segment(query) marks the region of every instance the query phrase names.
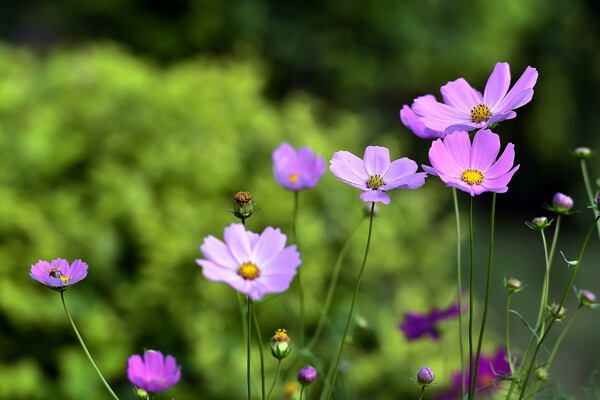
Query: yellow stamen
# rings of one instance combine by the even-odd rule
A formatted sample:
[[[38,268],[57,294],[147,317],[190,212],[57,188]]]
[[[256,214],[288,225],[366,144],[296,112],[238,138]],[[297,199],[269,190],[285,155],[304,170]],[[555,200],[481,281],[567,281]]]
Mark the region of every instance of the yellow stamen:
[[[472,122],[477,123],[486,122],[490,119],[492,115],[491,111],[488,106],[482,103],[479,103],[471,109],[471,118]]]
[[[367,186],[371,189],[376,190],[385,185],[385,184],[380,174],[375,174],[377,175],[371,175],[368,180],[367,182]]]
[[[71,278],[70,277],[62,276],[60,278],[65,284],[69,282]]]
[[[248,262],[241,265],[238,270],[238,274],[244,278],[245,279],[252,280],[259,276],[260,272],[259,268],[253,264],[249,262]]]
[[[473,169],[466,169],[462,174],[462,181],[470,185],[481,184],[484,178],[483,174],[479,170]]]
[[[292,183],[295,183],[297,181],[298,177],[299,176],[295,173],[291,173],[293,174],[290,174],[289,179]]]
[[[272,341],[277,342],[281,341],[285,341],[289,342],[290,341],[289,337],[286,333],[286,330],[284,329],[278,329],[275,333],[273,337],[272,336]]]

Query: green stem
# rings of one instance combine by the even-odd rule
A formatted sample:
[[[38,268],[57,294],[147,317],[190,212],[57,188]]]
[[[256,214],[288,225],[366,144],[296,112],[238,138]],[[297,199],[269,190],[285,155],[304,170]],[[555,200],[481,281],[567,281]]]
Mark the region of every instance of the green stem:
[[[299,291],[299,320],[300,326],[299,331],[299,344],[300,348],[304,348],[304,330],[305,322],[304,317],[305,313],[304,306],[304,294],[303,287],[301,281],[301,273],[302,269],[300,267],[297,271],[296,277]],[[296,227],[299,204],[299,191],[294,191],[294,205],[291,226],[292,239],[292,243],[295,243],[298,250],[298,242],[297,238]]]
[[[255,306],[252,309],[254,324],[256,332],[257,342],[259,349],[260,360],[261,378],[262,399],[265,400],[265,381],[264,362],[263,345],[262,341],[262,337],[259,323]]]
[[[572,286],[575,277],[580,265],[584,250],[590,237],[600,218],[600,216],[597,216],[587,232],[578,257],[576,265],[575,265],[569,281],[562,298],[558,306],[559,311],[563,306],[567,296]],[[552,318],[548,327],[545,333],[541,338],[537,345],[531,361],[530,366],[527,372],[525,380],[521,390],[519,400],[521,400],[525,394],[531,373],[535,366],[535,362],[538,353],[542,345],[555,322],[557,321],[557,312]]]
[[[510,350],[509,331],[509,314],[511,297],[513,292],[509,290],[506,309],[505,324],[505,335],[507,354],[508,359],[510,367],[511,377],[514,373],[514,365],[512,359]]]
[[[274,389],[278,380],[280,374],[281,368],[282,359],[278,359],[278,363],[275,377],[271,387],[268,393],[266,400],[269,400]]]
[[[304,393],[305,386],[302,386],[299,398],[299,400],[302,400],[303,396],[303,391]]]
[[[473,373],[473,343],[472,339],[473,313],[473,305],[474,301],[473,294],[474,268],[474,251],[473,228],[473,199],[472,196],[470,200],[469,219],[469,228],[470,250],[470,270],[469,293],[469,327],[468,331],[469,353],[469,384],[468,399],[471,400],[473,397],[471,393],[471,388]]]
[[[474,399],[478,375],[478,369],[483,338],[486,324],[490,293],[491,291],[491,278],[493,258],[494,233],[495,219],[495,215],[496,193],[494,192],[492,196],[492,202],[490,226],[490,245],[489,252],[487,276],[485,300],[483,315],[481,324],[475,361],[475,367],[472,385],[473,397]]]
[[[91,356],[84,342],[79,333],[69,312],[66,305],[64,298],[64,291],[60,292],[61,296],[61,300],[66,314],[69,321],[79,341],[86,356],[92,365],[107,390],[114,399],[119,400],[118,398],[109,385],[96,365]]]
[[[248,400],[251,400],[251,353],[250,342],[251,334],[252,312],[252,301],[248,295],[247,300],[247,392]]]
[[[598,217],[600,214],[597,208],[594,207],[595,203],[595,199],[591,187],[589,180],[586,163],[585,159],[581,159],[580,162],[583,177],[587,195],[588,197],[589,203],[592,207],[595,217]],[[597,223],[598,227],[598,233],[600,238],[600,221]]]
[[[310,350],[314,346],[321,335],[328,312],[334,295],[342,265],[342,261],[348,250],[352,242],[351,239],[354,235],[362,223],[364,219],[361,219],[354,230],[349,235],[337,258],[334,268],[324,304],[318,323],[312,338],[306,346],[306,350]]]
[[[330,399],[333,392],[344,347],[346,339],[349,329],[351,322],[356,300],[361,280],[363,274],[367,259],[370,245],[373,221],[375,202],[372,202],[368,235],[365,252],[361,268],[358,277],[354,293],[348,318],[345,330],[342,339],[337,359],[336,364],[327,399]]]
[[[418,400],[421,400],[422,399],[425,388],[425,386],[422,386],[422,388],[420,394],[418,398]]]
[[[463,313],[462,290],[461,265],[461,241],[460,216],[456,188],[452,188],[456,221],[457,243],[457,285],[458,299],[459,313],[458,318],[460,355],[461,373],[461,377],[465,377],[464,349],[463,326]],[[461,387],[461,399],[464,399],[465,385],[466,381],[462,378]]]
[[[540,302],[536,324],[536,328],[541,327],[541,332],[543,335],[544,325],[544,318],[547,303],[549,286],[549,281],[550,265],[549,260],[546,240],[544,230],[540,230],[541,235],[543,244],[544,251],[545,265],[545,273],[543,283],[543,287],[542,294]]]

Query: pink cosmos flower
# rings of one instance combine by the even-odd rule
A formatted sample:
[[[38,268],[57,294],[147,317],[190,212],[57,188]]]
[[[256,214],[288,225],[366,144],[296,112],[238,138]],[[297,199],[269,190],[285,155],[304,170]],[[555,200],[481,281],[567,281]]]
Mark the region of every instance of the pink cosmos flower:
[[[534,86],[537,80],[538,74],[535,68],[528,67],[509,92],[510,78],[509,63],[497,63],[487,82],[483,95],[468,84],[466,80],[462,78],[449,82],[440,89],[444,103],[433,101],[426,96],[415,99],[411,109],[418,116],[418,120],[431,130],[444,132],[448,134],[458,130],[469,130],[485,128],[491,124],[513,118],[517,115],[513,110],[526,104],[532,99]]]
[[[419,118],[414,112],[408,105],[404,105],[400,112],[400,118],[403,124],[413,132],[417,136],[424,139],[430,139],[443,138],[447,135],[442,131],[437,131],[427,128],[424,123],[423,123],[418,120]],[[418,98],[424,101],[429,101],[436,102],[435,96],[431,95],[427,95]]]
[[[50,262],[41,260],[31,267],[30,276],[48,287],[59,292],[63,291],[86,277],[88,266],[79,259],[74,261],[71,265],[65,260],[59,258]]]
[[[283,143],[272,153],[273,169],[275,179],[280,185],[286,189],[296,191],[303,189],[313,188],[325,171],[325,161],[319,154],[315,157],[313,151],[307,147],[301,147],[297,153],[289,143]]]
[[[287,237],[277,228],[267,227],[260,235],[246,230],[242,224],[232,224],[224,230],[225,243],[212,236],[207,236],[200,248],[206,259],[195,260],[202,268],[202,272],[207,279],[214,281],[227,283],[236,290],[245,294],[255,300],[260,300],[264,294],[283,292],[288,288],[296,272],[297,267],[301,265],[300,255],[296,250],[296,245],[285,247]]]
[[[181,372],[181,366],[176,364],[176,359],[172,356],[167,354],[166,359],[161,352],[150,350],[143,354],[143,361],[141,356],[136,354],[129,357],[128,361],[127,374],[129,381],[137,387],[143,389],[149,393],[155,393],[165,390],[174,385],[180,380]]]
[[[479,130],[475,135],[472,146],[468,133],[464,131],[457,131],[441,139],[434,141],[429,151],[429,157],[432,167],[422,165],[423,169],[428,173],[439,176],[444,181],[448,187],[453,187],[469,193],[473,196],[489,191],[503,193],[508,190],[508,184],[519,165],[513,168],[515,152],[513,143],[509,143],[500,158],[496,159],[500,149],[500,137],[489,130]]]
[[[399,188],[416,189],[424,184],[426,173],[416,173],[418,166],[414,161],[405,157],[394,161],[390,163],[389,148],[374,146],[370,146],[365,149],[364,160],[347,151],[339,151],[335,153],[330,161],[330,170],[339,180],[357,188],[363,190],[360,197],[364,202],[381,202],[386,205],[390,203],[390,198],[384,191]]]

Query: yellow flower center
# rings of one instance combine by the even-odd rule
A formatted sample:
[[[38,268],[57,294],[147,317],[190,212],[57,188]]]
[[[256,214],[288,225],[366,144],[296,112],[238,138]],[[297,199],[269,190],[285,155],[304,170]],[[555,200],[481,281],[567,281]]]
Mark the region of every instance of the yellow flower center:
[[[295,173],[291,173],[293,174],[290,174],[289,179],[292,183],[295,183],[297,181],[298,177],[299,176]]]
[[[485,122],[489,120],[490,119],[492,115],[491,111],[488,106],[482,103],[479,103],[471,109],[471,118],[472,122],[477,123]]]
[[[60,278],[65,284],[69,282],[71,278],[70,277],[62,276]]]
[[[466,169],[462,174],[462,181],[470,185],[481,184],[484,178],[483,174],[479,170],[471,169]]]
[[[377,175],[371,175],[368,180],[367,182],[367,186],[371,189],[376,190],[385,185],[385,184],[380,174],[375,174]]]
[[[290,341],[289,337],[286,333],[286,330],[284,329],[278,329],[275,333],[273,337],[272,336],[272,341],[275,342],[285,341],[288,342]]]
[[[249,262],[248,262],[241,265],[238,270],[238,274],[244,278],[245,279],[252,280],[259,276],[260,272],[259,268],[253,264]]]
[[[236,202],[245,204],[250,202],[251,200],[251,196],[249,192],[238,192],[234,197],[234,199]]]

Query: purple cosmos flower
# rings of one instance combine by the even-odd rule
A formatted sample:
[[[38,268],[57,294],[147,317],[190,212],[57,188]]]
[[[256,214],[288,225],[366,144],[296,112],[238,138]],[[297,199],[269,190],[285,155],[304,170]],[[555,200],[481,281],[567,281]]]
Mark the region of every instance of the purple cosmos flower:
[[[128,361],[127,374],[129,381],[137,387],[143,389],[149,393],[159,392],[165,390],[174,385],[179,381],[181,374],[181,366],[176,365],[176,359],[172,356],[167,354],[166,359],[161,352],[151,350],[144,353],[142,361],[142,356],[136,354],[129,357]]]
[[[447,135],[442,131],[436,131],[428,128],[421,122],[417,119],[419,118],[414,112],[408,105],[404,105],[400,112],[400,118],[403,124],[413,132],[417,136],[424,139],[430,139],[443,138]],[[424,101],[430,101],[435,103],[437,101],[433,95],[427,95],[418,98]]]
[[[59,258],[50,262],[41,260],[31,267],[30,276],[48,287],[59,292],[67,289],[71,286],[85,278],[87,274],[88,265],[79,259],[74,261],[71,265],[65,260]]]
[[[407,340],[414,340],[429,334],[433,340],[439,340],[440,334],[437,324],[444,320],[458,316],[459,312],[459,308],[458,304],[453,304],[447,310],[442,310],[435,308],[427,314],[409,313],[405,313],[403,322],[398,326],[403,332]]]
[[[483,95],[469,85],[465,79],[461,78],[448,83],[441,88],[444,104],[425,97],[416,98],[411,108],[425,126],[431,130],[444,132],[448,134],[458,130],[467,130],[480,129],[501,121],[514,118],[516,114],[513,110],[526,104],[532,99],[534,86],[537,80],[538,74],[535,68],[528,67],[509,92],[510,82],[510,71],[508,63],[497,63],[487,82]]]
[[[472,146],[468,133],[464,131],[457,131],[441,139],[434,141],[429,151],[429,157],[432,167],[423,165],[423,169],[428,173],[439,176],[449,187],[454,187],[469,193],[474,196],[487,191],[503,193],[508,190],[508,184],[519,165],[511,169],[514,163],[514,145],[509,143],[500,158],[496,159],[500,149],[500,137],[489,130],[479,130],[475,135]]]
[[[232,224],[224,230],[225,243],[212,236],[207,236],[200,248],[206,259],[195,260],[202,268],[202,272],[207,279],[214,281],[227,283],[238,291],[243,293],[255,300],[259,300],[267,293],[276,293],[286,291],[296,272],[296,268],[301,264],[300,254],[296,251],[296,245],[285,247],[287,237],[277,228],[267,227],[260,235],[246,230],[242,224]]]
[[[481,354],[478,371],[477,386],[476,390],[478,395],[489,394],[499,389],[500,385],[504,377],[510,375],[510,368],[505,349],[499,349],[491,358]],[[461,371],[453,373],[453,387],[437,396],[435,400],[455,400],[460,398],[461,384]],[[465,387],[469,388],[470,382],[467,376]]]
[[[383,191],[399,188],[417,189],[423,185],[427,173],[415,173],[418,167],[415,162],[405,157],[394,161],[390,163],[389,149],[384,147],[368,146],[364,154],[364,161],[348,151],[339,151],[335,153],[330,161],[330,170],[339,180],[364,191],[359,198],[366,202],[381,202],[386,205],[390,203],[390,197]]]
[[[325,161],[319,154],[315,157],[313,151],[307,147],[301,147],[297,153],[289,143],[283,143],[272,153],[273,169],[275,179],[280,185],[286,189],[296,191],[314,187],[325,171]]]

